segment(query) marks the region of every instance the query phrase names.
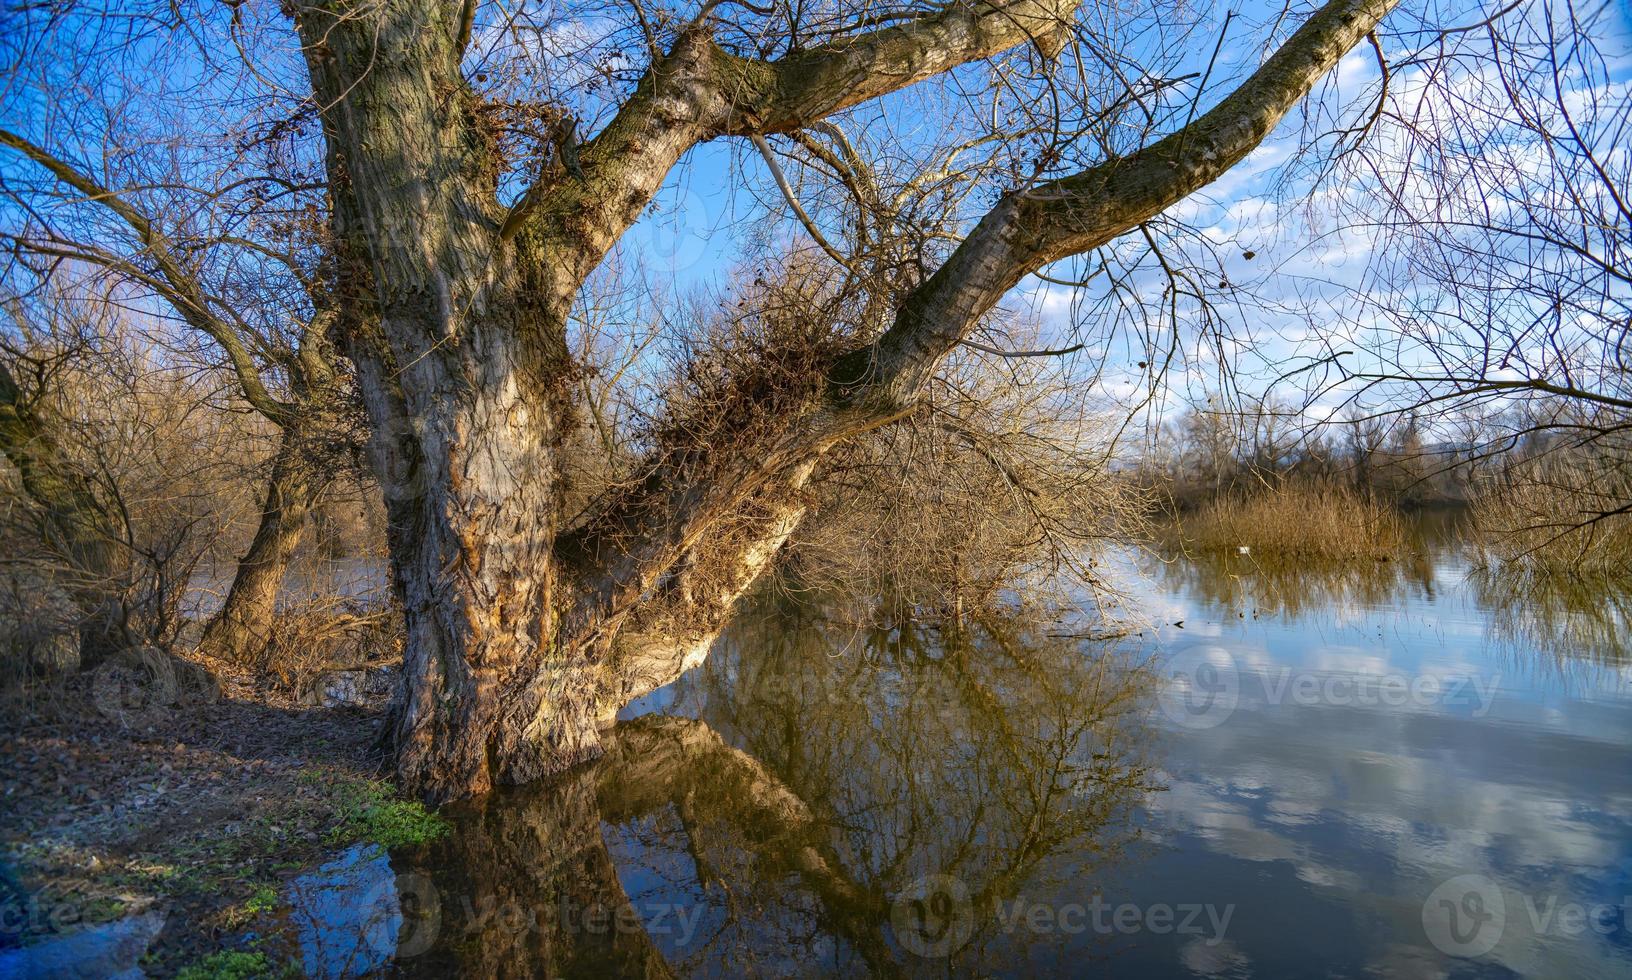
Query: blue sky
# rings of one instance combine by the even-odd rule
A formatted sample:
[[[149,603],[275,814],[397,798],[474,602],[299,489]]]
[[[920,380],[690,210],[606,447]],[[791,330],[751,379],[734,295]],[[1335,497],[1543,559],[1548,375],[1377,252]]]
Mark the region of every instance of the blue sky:
[[[1312,120],[1329,125],[1337,108],[1365,106],[1379,77],[1372,55],[1364,48],[1351,53],[1309,104],[1315,112],[1295,111],[1260,149],[1223,178],[1170,210],[1158,227],[1186,226],[1181,245],[1228,284],[1209,295],[1223,321],[1208,344],[1197,343],[1203,326],[1192,311],[1180,310],[1177,324],[1185,357],[1169,365],[1163,355],[1173,324],[1147,329],[1128,317],[1103,316],[1104,295],[1029,280],[1004,305],[1038,327],[1039,337],[1015,338],[1017,346],[1086,344],[1058,367],[1093,382],[1110,407],[1133,405],[1152,395],[1164,412],[1187,401],[1201,402],[1227,384],[1259,392],[1312,341],[1330,341],[1362,320],[1344,291],[1361,287],[1375,256],[1367,235],[1337,231],[1305,178],[1287,170]],[[762,219],[768,202],[780,211],[763,162],[743,141],[723,140],[696,147],[673,172],[651,206],[620,247],[654,275],[666,291],[723,290],[747,243],[746,227]],[[201,54],[183,40],[160,33],[104,59],[98,48],[122,21],[89,21],[81,32],[31,56],[48,76],[91,81],[129,102],[145,139],[162,140],[217,117],[176,115],[170,108],[202,93],[230,124],[237,68],[231,52],[212,49]],[[1202,73],[1222,37],[1197,106],[1200,111],[1229,91],[1313,5],[1303,4],[1286,13],[1275,4],[1250,2],[1192,12],[1194,19],[1159,34],[1137,20],[1121,29],[1131,38],[1127,55],[1163,77]],[[932,86],[982,80],[986,65],[961,69],[960,78],[925,83],[840,118],[853,133],[906,153],[938,136],[948,120],[925,110]],[[95,158],[102,118],[88,118],[43,90],[5,89],[3,111],[8,124],[34,135],[83,133],[80,158]],[[1387,21],[1382,43],[1392,62],[1421,43],[1418,27],[1476,22],[1481,7],[1463,0],[1410,1]],[[1632,74],[1632,0],[1615,0],[1598,21],[1613,83],[1624,88]],[[275,27],[251,55],[270,76],[298,71],[280,15],[269,7],[257,13]],[[564,38],[595,36],[605,12],[564,2],[553,9],[551,29]],[[1147,260],[1130,278],[1145,303],[1159,296],[1164,279]],[[542,84],[570,88],[577,76],[557,71]],[[9,181],[24,168],[10,153],[0,160]],[[466,68],[479,71],[484,48],[481,32]],[[585,109],[589,129],[607,117],[605,105]],[[1535,16],[1541,0],[1529,0],[1518,15]],[[1079,263],[1052,274],[1076,279]],[[838,218],[812,207],[819,224]],[[784,217],[784,234],[795,235],[795,225]]]
[[[1232,358],[1232,382],[1258,393],[1315,340],[1331,340],[1338,330],[1360,331],[1364,315],[1353,309],[1345,291],[1363,287],[1375,246],[1368,233],[1345,229],[1325,212],[1306,178],[1288,168],[1313,117],[1301,109],[1288,117],[1266,143],[1233,171],[1167,212],[1215,247],[1223,275],[1235,288],[1218,297],[1230,328],[1222,343]],[[676,169],[651,210],[626,239],[626,247],[638,250],[683,287],[720,287],[739,255],[735,225],[760,213],[760,201],[743,189],[744,180],[764,186],[763,162],[737,144],[718,142],[699,147]],[[1151,355],[1130,331],[1097,330],[1082,363],[1067,368],[1087,373],[1105,364],[1098,379],[1109,399],[1126,406],[1152,393],[1152,372],[1136,366]],[[1248,4],[1238,9],[1201,103],[1203,109],[1253,68],[1267,48],[1263,26],[1280,8]],[[1050,345],[1087,339],[1077,305],[1087,298],[1083,292],[1030,279],[1008,298],[1007,307],[1034,315]],[[1372,52],[1364,46],[1351,53],[1314,96],[1318,116],[1369,105],[1380,76]],[[1382,45],[1391,62],[1402,59],[1422,43],[1422,36],[1407,33],[1423,20],[1436,25],[1471,23],[1483,18],[1475,4],[1452,4],[1429,12],[1407,5],[1390,20]],[[1217,356],[1190,357],[1167,375],[1157,394],[1164,412],[1188,402],[1202,402],[1224,385]],[[1632,68],[1632,4],[1619,0],[1597,22],[1604,33],[1598,40],[1613,81],[1625,90]],[[1210,52],[1193,47],[1169,69],[1174,73],[1201,70]],[[1195,38],[1216,38],[1227,12],[1221,7],[1208,14],[1214,29],[1196,31]],[[1339,402],[1334,394],[1309,406],[1311,418],[1331,414]],[[879,108],[884,116],[911,110],[907,100],[896,96]],[[1393,78],[1395,90],[1411,88],[1412,74]],[[1161,287],[1152,268],[1145,273],[1153,292]],[[1059,278],[1076,278],[1072,272],[1053,270]]]

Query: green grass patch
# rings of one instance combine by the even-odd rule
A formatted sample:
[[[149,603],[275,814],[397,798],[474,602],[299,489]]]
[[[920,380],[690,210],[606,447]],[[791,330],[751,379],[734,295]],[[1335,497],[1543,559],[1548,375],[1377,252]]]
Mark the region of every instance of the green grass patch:
[[[420,802],[398,799],[389,784],[378,781],[369,781],[345,787],[336,801],[336,823],[329,835],[330,842],[370,841],[386,848],[421,845],[437,839],[448,832],[450,826],[443,818],[425,808]]]
[[[181,969],[177,974],[177,980],[248,980],[273,976],[274,968],[267,956],[263,952],[219,951]]]
[[[275,911],[280,903],[278,890],[270,884],[261,884],[255,888],[248,898],[229,909],[224,915],[224,920],[231,928],[238,928],[254,920],[258,917]]]

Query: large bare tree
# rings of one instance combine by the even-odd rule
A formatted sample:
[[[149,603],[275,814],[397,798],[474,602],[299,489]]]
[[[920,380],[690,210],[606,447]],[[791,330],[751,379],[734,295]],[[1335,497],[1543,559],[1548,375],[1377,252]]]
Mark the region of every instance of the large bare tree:
[[[728,50],[717,38],[712,4],[686,22],[651,29],[651,63],[608,123],[580,144],[570,118],[557,128],[556,154],[512,205],[501,203],[495,140],[462,66],[476,5],[391,0],[379,3],[300,5],[293,10],[324,126],[336,234],[348,263],[349,303],[371,307],[370,326],[342,337],[364,393],[389,501],[391,565],[407,621],[406,698],[396,722],[398,776],[421,794],[440,800],[539,777],[597,754],[599,729],[623,702],[673,678],[701,658],[738,599],[804,514],[798,490],[834,444],[907,415],[934,368],[1026,274],[1114,239],[1224,173],[1260,143],[1287,111],[1393,6],[1389,0],[1330,0],[1224,100],[1169,135],[1084,170],[1005,193],[929,276],[898,301],[887,324],[837,356],[802,390],[744,394],[733,430],[654,459],[641,480],[604,498],[584,521],[564,527],[559,446],[574,423],[567,318],[579,289],[687,151],[707,140],[798,133],[847,108],[1026,43],[1056,54],[1077,13],[1074,3],[1046,0],[959,4],[763,57]]]
[[[227,19],[225,46],[201,46],[202,60],[264,83],[287,108],[271,128],[284,135],[320,121],[329,265],[320,284],[337,315],[324,322],[353,369],[371,425],[371,453],[386,502],[392,581],[406,620],[404,696],[393,722],[398,777],[411,791],[442,801],[553,773],[599,753],[599,733],[623,704],[694,667],[808,510],[806,487],[834,447],[919,413],[933,378],[959,346],[999,356],[1047,353],[1005,350],[994,309],[1025,277],[1115,242],[1237,165],[1394,6],[1394,0],[1331,0],[1301,19],[1274,18],[1275,49],[1244,71],[1221,99],[1206,85],[1229,37],[1206,37],[1200,58],[1164,51],[1160,71],[1127,54],[1148,24],[1188,15],[1161,2],[1135,13],[1081,8],[1072,0],[977,0],[940,5],[792,4],[707,0],[697,7],[642,0],[541,14],[524,6],[406,0],[293,1],[271,11],[248,3],[197,12],[160,4],[150,15],[172,33]],[[657,414],[605,489],[571,485],[587,368],[570,325],[587,283],[693,149],[712,141],[742,141],[773,172],[775,193],[820,254],[840,265],[852,302],[813,302],[807,330],[760,326],[726,368],[699,370]],[[921,124],[883,152],[897,159],[930,145],[936,163],[885,193],[889,167],[840,127],[864,111],[885,119],[937,84],[943,92],[985,91],[946,112],[941,134]],[[144,272],[186,317],[209,311],[160,267]],[[117,213],[120,187],[77,189]],[[112,31],[100,20],[74,36],[94,49]],[[44,141],[7,140],[49,169]],[[193,324],[231,353],[230,337],[202,319]],[[145,261],[160,263],[166,241],[143,239]],[[266,38],[296,35],[293,61]],[[818,172],[833,179],[804,201]],[[141,216],[120,215],[141,238]]]

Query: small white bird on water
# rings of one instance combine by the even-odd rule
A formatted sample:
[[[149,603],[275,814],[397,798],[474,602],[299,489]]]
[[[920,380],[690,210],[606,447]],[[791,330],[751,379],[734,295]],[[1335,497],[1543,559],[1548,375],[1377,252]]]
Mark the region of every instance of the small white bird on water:
[[[1237,549],[1238,554],[1245,555],[1250,554],[1250,547],[1245,545],[1240,545]]]

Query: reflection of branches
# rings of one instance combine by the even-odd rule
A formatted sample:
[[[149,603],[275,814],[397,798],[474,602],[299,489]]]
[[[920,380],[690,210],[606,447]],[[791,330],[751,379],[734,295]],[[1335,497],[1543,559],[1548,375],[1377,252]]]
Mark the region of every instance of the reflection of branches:
[[[683,801],[689,852],[694,856],[720,846],[721,841],[702,841],[690,836],[690,830],[731,828],[730,844],[754,852],[758,876],[772,881],[790,873],[818,898],[820,921],[859,953],[873,972],[892,972],[893,964],[876,928],[888,915],[885,896],[854,881],[828,842],[824,825],[815,818],[809,807],[760,761],[725,744],[719,734],[705,724],[689,719],[652,717],[627,723],[618,729],[613,759],[602,767],[601,820],[615,824],[626,823],[667,807],[673,801]]]
[[[1632,595],[1623,576],[1551,574],[1516,565],[1493,569],[1474,569],[1469,578],[1479,604],[1489,612],[1491,635],[1500,643],[1524,650],[1548,653],[1562,670],[1579,661],[1614,668],[1632,663]]]
[[[780,608],[753,617],[727,637],[689,693],[706,693],[704,716],[780,775],[825,819],[838,853],[858,856],[852,871],[876,893],[890,896],[925,872],[951,874],[967,884],[979,917],[995,901],[1032,885],[1049,858],[1096,849],[1113,855],[1131,802],[1150,787],[1149,772],[1138,755],[1138,728],[1147,688],[1142,672],[1065,639],[1045,636],[1011,613],[980,616],[965,630],[934,630],[906,621],[887,628],[853,630],[822,623],[796,609]]]
[[[965,632],[943,632],[909,624],[892,629],[832,627],[796,608],[767,609],[734,631],[680,697],[706,694],[705,722],[683,717],[646,717],[622,723],[609,733],[604,758],[566,779],[493,796],[456,811],[461,831],[420,859],[438,871],[445,923],[442,948],[405,966],[431,973],[457,967],[481,972],[569,974],[600,969],[645,976],[697,971],[756,972],[748,956],[758,949],[825,948],[841,972],[845,963],[887,976],[905,969],[889,926],[892,902],[924,873],[948,873],[968,885],[979,931],[961,954],[975,970],[985,945],[998,939],[993,903],[1033,887],[1052,858],[1114,855],[1132,805],[1151,783],[1136,748],[1148,690],[1144,674],[1004,616],[987,617]],[[603,909],[632,923],[678,901],[696,917],[696,934],[679,945],[639,929],[597,935],[576,927],[564,908]],[[506,930],[505,905],[530,913],[538,925]]]
[[[1188,591],[1219,610],[1294,617],[1336,608],[1377,607],[1393,602],[1409,587],[1431,596],[1434,588],[1433,558],[1424,549],[1411,553],[1405,561],[1316,561],[1305,558],[1277,559],[1265,555],[1201,552],[1185,556],[1170,555],[1153,563],[1172,587]]]
[[[436,885],[442,901],[442,944],[426,956],[404,961],[398,966],[425,975],[541,976],[602,975],[661,977],[674,975],[630,906],[602,837],[597,794],[600,772],[592,768],[511,794],[489,796],[459,811],[461,830],[424,856],[424,866],[437,868]]]

